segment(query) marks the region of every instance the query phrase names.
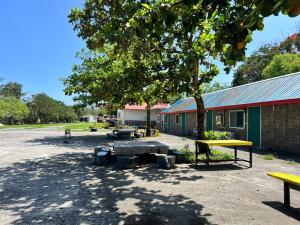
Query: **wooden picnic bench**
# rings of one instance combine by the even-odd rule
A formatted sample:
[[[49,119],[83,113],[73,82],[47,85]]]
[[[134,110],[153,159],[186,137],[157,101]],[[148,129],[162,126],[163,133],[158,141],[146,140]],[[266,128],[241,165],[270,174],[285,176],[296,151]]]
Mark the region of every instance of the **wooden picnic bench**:
[[[252,165],[252,147],[253,143],[248,141],[232,140],[197,140],[195,141],[196,151],[196,165],[199,161],[207,164],[208,166],[210,162],[216,162],[233,161],[235,162],[240,161],[249,162],[250,166],[251,169]],[[218,160],[210,160],[210,146],[212,149],[212,146],[233,147],[234,147],[234,159]],[[237,157],[237,151],[239,146],[245,146],[249,147],[249,160],[242,159]],[[198,157],[200,153],[205,153],[206,155],[206,159],[204,160],[199,160]]]
[[[284,183],[284,205],[288,207],[290,206],[290,191],[291,187],[292,189],[300,191],[300,177],[295,175],[279,172],[271,172],[266,174],[272,177],[283,181]]]

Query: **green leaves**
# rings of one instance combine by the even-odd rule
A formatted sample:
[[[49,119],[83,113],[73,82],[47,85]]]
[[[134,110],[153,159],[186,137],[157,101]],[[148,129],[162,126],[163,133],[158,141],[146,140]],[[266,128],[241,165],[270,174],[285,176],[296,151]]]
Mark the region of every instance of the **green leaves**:
[[[144,3],[145,4],[141,4],[145,9],[150,10],[151,8],[149,5]]]
[[[29,111],[26,105],[20,100],[13,97],[0,97],[0,120],[8,121],[7,122],[8,124],[12,122],[13,123],[24,118],[28,116]]]
[[[274,56],[272,60],[263,70],[262,74],[265,79],[274,77],[288,74],[300,71],[300,55],[298,54],[293,54],[287,53],[285,54],[279,54]]]
[[[83,102],[94,103],[101,101],[106,101],[121,105],[130,102],[139,102],[145,100],[152,102],[161,100],[164,93],[186,92],[197,96],[201,95],[201,83],[210,81],[219,73],[217,62],[224,64],[224,69],[227,73],[240,61],[245,60],[247,44],[252,41],[252,32],[264,28],[263,17],[282,12],[294,17],[300,13],[300,0],[268,0],[263,1],[251,0],[232,1],[228,0],[217,1],[213,0],[176,0],[132,1],[122,0],[116,1],[102,0],[87,0],[83,9],[73,9],[70,14],[70,21],[80,37],[84,39],[93,54],[83,56],[81,64],[74,67],[72,75],[65,81],[67,94],[76,94],[76,99]]]

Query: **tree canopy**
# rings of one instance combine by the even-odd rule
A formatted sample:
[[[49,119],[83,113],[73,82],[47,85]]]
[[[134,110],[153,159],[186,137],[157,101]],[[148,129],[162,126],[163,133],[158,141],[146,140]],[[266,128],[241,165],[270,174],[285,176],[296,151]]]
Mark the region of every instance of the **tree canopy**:
[[[31,123],[35,123],[39,121],[40,123],[59,122],[71,122],[75,120],[79,120],[73,109],[71,106],[66,106],[65,104],[50,97],[44,93],[39,93],[41,94],[37,94],[33,95],[31,99],[26,103],[29,109],[29,114],[27,120],[27,122]]]
[[[0,86],[0,96],[9,97],[13,97],[17,99],[22,99],[20,98],[26,94],[22,92],[23,87],[22,84],[21,84],[14,82],[10,82]]]
[[[122,102],[141,99],[147,88],[156,82],[162,85],[162,92],[170,91],[176,93],[184,92],[194,97],[197,105],[198,132],[199,138],[204,138],[204,115],[205,111],[202,96],[203,92],[202,85],[211,81],[219,72],[216,61],[222,62],[227,73],[238,61],[245,60],[246,45],[251,41],[252,32],[256,30],[262,30],[264,25],[263,19],[273,14],[277,15],[281,12],[290,16],[296,16],[300,13],[299,1],[286,1],[271,0],[235,1],[170,0],[132,1],[119,0],[114,2],[109,1],[87,0],[83,9],[73,9],[69,15],[70,21],[80,37],[86,40],[88,48],[99,55],[96,61],[100,59],[101,63],[88,68],[89,73],[96,68],[94,80],[91,73],[89,78],[77,76],[67,80],[67,94],[77,93],[74,89],[78,88],[81,98],[89,100],[91,96],[95,96],[102,100],[103,96],[99,91],[99,87],[110,92],[105,94],[113,101]],[[96,80],[100,76],[113,81],[111,86]],[[92,84],[87,86],[86,92],[83,96],[79,86],[85,86],[87,82]],[[103,50],[106,44],[112,47],[111,55]],[[78,74],[86,74],[86,70],[74,71]],[[107,58],[103,61],[111,63],[102,63],[103,56]],[[119,92],[115,91],[117,85]]]
[[[300,55],[298,54],[293,54],[288,53],[284,54],[279,54],[274,56],[272,60],[264,69],[262,73],[263,74],[263,78],[266,79],[284,75],[300,71]]]
[[[283,41],[279,43],[275,44],[268,44],[263,46],[256,51],[240,66],[238,68],[235,72],[232,84],[233,86],[237,86],[265,79],[263,76],[263,71],[265,68],[272,60],[275,55],[289,53],[295,54],[299,54],[300,48],[300,32],[292,35]]]
[[[21,121],[22,120],[28,116],[29,111],[26,105],[20,100],[13,97],[0,97],[0,121],[5,124],[14,124]]]
[[[216,81],[212,83],[207,83],[203,84],[203,93],[209,93],[225,89],[230,87],[230,85],[229,84],[217,82]]]

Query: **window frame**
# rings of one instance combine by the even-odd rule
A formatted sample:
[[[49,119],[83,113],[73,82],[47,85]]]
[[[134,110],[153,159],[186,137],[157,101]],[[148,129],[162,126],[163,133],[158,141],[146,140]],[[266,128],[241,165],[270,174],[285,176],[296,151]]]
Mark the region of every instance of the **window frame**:
[[[237,129],[241,129],[241,130],[245,129],[245,123],[246,125],[245,116],[245,110],[232,110],[230,111],[229,112],[229,128]],[[234,112],[238,113],[236,112],[243,112],[243,127],[232,127],[231,124],[231,113],[232,113]]]
[[[181,123],[181,114],[175,114],[175,123],[176,125],[180,125]],[[177,118],[176,120],[177,116],[179,116],[179,122],[177,122]]]
[[[164,114],[164,116],[163,120],[164,124],[168,124],[169,122],[169,120],[167,114]]]
[[[216,112],[214,117],[215,123],[217,127],[220,126],[224,127],[225,125],[225,117],[224,112]],[[222,121],[221,125],[218,125],[217,122],[217,116],[220,115],[221,115]]]
[[[160,122],[161,119],[161,115],[160,114],[156,114],[156,122]]]

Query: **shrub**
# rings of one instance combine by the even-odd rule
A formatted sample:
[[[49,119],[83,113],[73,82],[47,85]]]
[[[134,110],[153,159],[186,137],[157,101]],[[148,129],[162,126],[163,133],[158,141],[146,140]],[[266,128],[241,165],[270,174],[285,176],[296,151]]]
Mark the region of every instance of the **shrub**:
[[[108,129],[110,125],[108,124],[110,123],[94,123],[92,127],[89,128],[95,128],[98,129],[96,128],[101,129]]]
[[[234,156],[232,154],[224,152],[218,151],[220,150],[212,149],[210,157],[211,160],[229,160],[234,159]],[[205,160],[206,158],[207,157],[203,154],[202,153],[199,157],[200,160]]]
[[[205,138],[208,140],[228,140],[229,138],[229,136],[227,132],[212,131],[208,131],[206,132],[205,133]]]
[[[218,151],[220,150],[213,149],[211,152],[210,159],[213,160],[230,160],[234,158],[235,157],[231,154],[224,152]],[[183,153],[184,154],[185,162],[188,163],[194,163],[195,161],[195,153],[192,151],[190,149],[188,145],[187,144],[184,148],[180,149],[179,148],[179,152]],[[205,154],[202,154],[198,156],[200,160],[204,160],[206,159],[206,155]]]
[[[188,145],[184,146],[184,148],[180,149],[179,148],[179,152],[180,152],[184,154],[184,158],[186,163],[191,163],[195,162],[195,153],[190,150],[189,145]]]
[[[111,126],[110,125],[109,123],[100,123],[98,127],[98,128],[107,129]]]

